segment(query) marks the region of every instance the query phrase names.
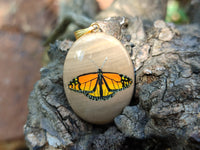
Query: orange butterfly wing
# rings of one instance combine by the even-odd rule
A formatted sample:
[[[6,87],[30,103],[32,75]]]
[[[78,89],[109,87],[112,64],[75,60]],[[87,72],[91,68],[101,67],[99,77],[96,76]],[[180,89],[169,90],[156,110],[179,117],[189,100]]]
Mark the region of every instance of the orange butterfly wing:
[[[88,74],[84,74],[77,77],[70,81],[70,83],[68,85],[69,89],[74,90],[74,91],[83,93],[86,92],[92,92],[93,88],[94,88],[98,77],[98,73],[92,73]]]
[[[132,83],[132,79],[124,75],[116,73],[110,72],[102,72],[100,69],[100,71],[92,73],[84,74],[77,77],[70,81],[70,82],[68,85],[69,89],[73,90],[73,91],[82,93],[92,100],[106,100],[114,96],[116,92],[117,92],[129,87]]]

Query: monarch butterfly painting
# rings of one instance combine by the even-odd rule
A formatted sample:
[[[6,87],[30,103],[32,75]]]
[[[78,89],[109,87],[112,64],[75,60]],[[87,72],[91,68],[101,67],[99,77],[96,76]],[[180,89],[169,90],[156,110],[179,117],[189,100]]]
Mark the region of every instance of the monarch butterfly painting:
[[[68,88],[73,91],[77,92],[82,93],[90,99],[97,101],[100,100],[107,100],[114,96],[117,93],[115,92],[121,91],[129,87],[132,83],[133,82],[131,78],[130,78],[125,75],[112,72],[103,72],[102,69],[98,69],[98,71],[96,72],[92,72],[80,75],[72,79],[68,85]]]

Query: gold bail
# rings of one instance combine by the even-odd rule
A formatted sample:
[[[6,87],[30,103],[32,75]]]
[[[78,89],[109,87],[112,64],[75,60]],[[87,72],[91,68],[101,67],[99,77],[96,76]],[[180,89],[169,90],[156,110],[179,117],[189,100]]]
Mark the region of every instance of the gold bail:
[[[99,29],[99,25],[96,23],[92,23],[90,26],[90,27],[83,29],[78,30],[74,32],[75,38],[78,39],[82,36],[89,33],[96,32],[97,32],[97,29]]]

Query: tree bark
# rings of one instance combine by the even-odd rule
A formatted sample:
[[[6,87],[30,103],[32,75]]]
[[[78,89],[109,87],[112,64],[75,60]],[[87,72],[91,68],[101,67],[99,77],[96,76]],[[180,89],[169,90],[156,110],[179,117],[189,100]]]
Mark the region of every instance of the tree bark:
[[[126,106],[122,114],[116,117],[113,123],[102,126],[98,126],[87,123],[76,116],[68,103],[64,92],[62,74],[63,76],[63,66],[65,57],[73,42],[65,40],[63,41],[56,41],[51,47],[49,51],[50,63],[45,67],[40,69],[41,79],[36,83],[28,101],[29,113],[27,121],[24,130],[27,143],[30,149],[53,149],[94,150],[109,150],[130,149],[134,148],[139,149],[163,149],[170,148],[174,150],[179,149],[196,149],[200,148],[200,87],[200,50],[199,52],[200,44],[199,42],[200,38],[199,26],[195,25],[180,26],[176,27],[172,24],[168,24],[160,20],[156,21],[153,26],[144,29],[141,19],[133,18],[128,20],[128,26],[122,33],[128,33],[133,37],[129,41],[121,39],[121,41],[129,52],[132,60],[135,65],[136,81],[136,90],[132,100],[132,106]],[[124,38],[128,36],[121,36]]]

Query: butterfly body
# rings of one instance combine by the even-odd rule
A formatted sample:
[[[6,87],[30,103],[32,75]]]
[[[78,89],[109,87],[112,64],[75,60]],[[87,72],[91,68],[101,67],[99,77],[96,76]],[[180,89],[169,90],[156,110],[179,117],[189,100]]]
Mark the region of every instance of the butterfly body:
[[[116,93],[117,92],[129,87],[132,83],[132,79],[124,75],[112,72],[104,72],[100,69],[98,69],[98,71],[85,74],[83,74],[71,80],[69,84],[68,83],[68,88],[73,91],[77,92],[82,93],[90,99],[98,101],[99,100],[107,100],[114,96]]]

